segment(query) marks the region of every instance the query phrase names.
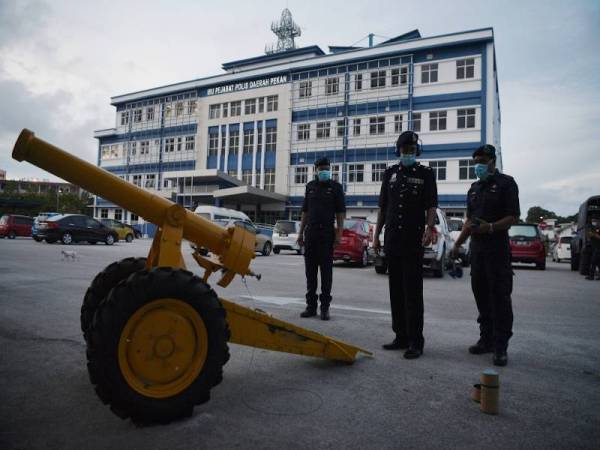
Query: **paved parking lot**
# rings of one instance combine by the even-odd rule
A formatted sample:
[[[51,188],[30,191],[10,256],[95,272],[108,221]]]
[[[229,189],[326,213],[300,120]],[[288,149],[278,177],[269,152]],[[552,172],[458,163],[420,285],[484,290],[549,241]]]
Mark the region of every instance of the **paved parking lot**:
[[[232,345],[224,382],[212,391],[212,401],[196,409],[194,417],[165,426],[139,428],[114,416],[96,397],[89,382],[85,365],[85,349],[79,326],[79,308],[86,289],[95,274],[111,262],[129,256],[145,256],[151,242],[146,240],[107,246],[74,245],[68,248],[77,252],[77,261],[63,261],[60,246],[20,239],[0,241],[0,449],[25,448],[196,448],[362,448],[597,448],[600,436],[600,281],[591,282],[570,271],[568,263],[548,263],[547,271],[515,268],[515,333],[509,349],[509,366],[500,369],[501,393],[501,415],[485,416],[469,398],[470,388],[484,368],[491,367],[491,355],[470,356],[465,349],[477,340],[476,313],[467,275],[461,280],[426,278],[425,283],[425,355],[416,361],[406,361],[400,352],[380,352],[380,345],[392,338],[388,309],[387,277],[375,274],[372,267],[362,269],[341,264],[334,268],[334,297],[331,322],[298,318],[303,306],[304,281],[302,257],[290,254],[257,257],[252,267],[263,275],[262,281],[248,280],[247,286],[238,279],[228,289],[217,289],[223,297],[268,311],[275,316],[375,351],[374,358],[361,358],[352,366]]]

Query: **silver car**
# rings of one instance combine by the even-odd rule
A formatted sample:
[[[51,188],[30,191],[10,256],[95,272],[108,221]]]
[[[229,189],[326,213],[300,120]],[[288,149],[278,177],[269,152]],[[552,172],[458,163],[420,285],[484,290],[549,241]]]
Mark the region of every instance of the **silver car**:
[[[255,251],[262,254],[264,256],[269,256],[273,248],[273,245],[270,237],[267,235],[260,232],[253,223],[243,220],[235,219],[231,219],[225,220],[219,219],[213,222],[226,228],[233,226],[240,226],[244,228],[248,231],[255,234],[256,238]]]

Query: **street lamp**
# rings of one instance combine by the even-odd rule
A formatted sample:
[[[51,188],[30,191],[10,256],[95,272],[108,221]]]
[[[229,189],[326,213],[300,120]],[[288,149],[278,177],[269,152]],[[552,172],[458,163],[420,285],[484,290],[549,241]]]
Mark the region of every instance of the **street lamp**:
[[[56,194],[57,192],[56,201],[56,212],[59,212],[59,193],[60,195],[63,191],[63,189],[61,188],[57,188]]]

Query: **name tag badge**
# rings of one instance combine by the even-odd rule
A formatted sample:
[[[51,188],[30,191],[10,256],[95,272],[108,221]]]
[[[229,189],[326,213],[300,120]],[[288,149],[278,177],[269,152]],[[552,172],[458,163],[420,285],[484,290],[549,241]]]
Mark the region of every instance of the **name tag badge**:
[[[395,182],[397,178],[397,174],[395,173],[393,173],[389,181],[390,183],[394,183]]]
[[[417,184],[421,185],[424,184],[424,180],[419,178],[407,178],[407,181],[410,183]]]

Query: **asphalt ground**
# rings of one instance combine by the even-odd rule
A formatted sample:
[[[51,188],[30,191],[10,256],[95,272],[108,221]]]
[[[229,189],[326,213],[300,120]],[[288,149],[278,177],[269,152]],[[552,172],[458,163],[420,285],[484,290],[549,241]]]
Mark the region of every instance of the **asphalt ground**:
[[[64,246],[33,242],[29,239],[0,240],[0,449],[43,448],[211,449],[314,448],[348,449],[451,448],[598,448],[600,432],[600,281],[592,282],[569,270],[569,263],[549,263],[546,272],[524,267],[515,268],[513,304],[515,317],[514,334],[509,350],[509,366],[500,369],[500,415],[484,415],[468,396],[482,371],[491,366],[491,355],[473,356],[466,349],[477,340],[476,308],[470,289],[468,268],[463,279],[426,277],[424,284],[425,308],[425,354],[419,360],[405,360],[400,351],[385,352],[379,347],[393,338],[389,313],[387,275],[376,275],[372,267],[364,268],[335,264],[331,322],[300,318],[304,292],[303,258],[289,253],[255,258],[253,268],[263,276],[261,281],[236,279],[228,289],[216,288],[222,297],[266,311],[274,316],[374,351],[374,358],[361,357],[352,365],[231,345],[231,359],[224,368],[225,380],[211,391],[211,401],[196,408],[193,417],[163,426],[140,427],[116,417],[96,396],[90,384],[85,364],[85,345],[80,331],[79,316],[82,298],[93,277],[112,261],[148,253],[149,239],[109,246],[74,245],[67,248],[77,253],[77,260],[62,260]],[[196,264],[186,255],[188,268]]]

